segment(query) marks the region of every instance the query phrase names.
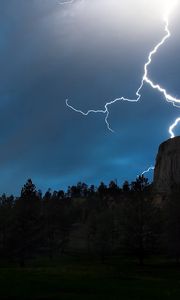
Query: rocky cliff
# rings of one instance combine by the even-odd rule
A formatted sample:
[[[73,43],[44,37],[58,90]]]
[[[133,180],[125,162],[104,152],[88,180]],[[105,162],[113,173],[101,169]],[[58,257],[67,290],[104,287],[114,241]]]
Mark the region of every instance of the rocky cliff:
[[[160,145],[158,153],[156,160],[156,162],[154,174],[154,178],[153,182],[154,190],[155,191],[159,193],[170,193],[175,190],[178,185],[180,188],[180,136],[174,138],[166,141]]]

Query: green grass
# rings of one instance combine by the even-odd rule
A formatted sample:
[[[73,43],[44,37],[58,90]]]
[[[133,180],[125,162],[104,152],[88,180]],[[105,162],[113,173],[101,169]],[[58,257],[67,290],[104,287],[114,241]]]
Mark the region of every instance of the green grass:
[[[87,300],[91,299],[96,300],[106,299],[113,300],[119,299],[126,300],[141,300],[171,299],[173,300],[180,299],[180,270],[173,264],[153,260],[143,267],[139,267],[135,261],[125,261],[119,258],[114,258],[103,264],[99,261],[81,257],[68,257],[50,262],[45,259],[40,261],[36,261],[30,264],[26,268],[22,269],[16,267],[0,268],[0,299],[44,299]]]

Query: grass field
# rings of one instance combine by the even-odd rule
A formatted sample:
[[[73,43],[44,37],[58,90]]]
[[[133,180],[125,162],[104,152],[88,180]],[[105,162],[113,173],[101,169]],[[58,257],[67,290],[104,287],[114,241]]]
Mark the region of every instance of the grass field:
[[[138,300],[172,299],[170,300],[180,299],[180,269],[171,263],[156,261],[152,261],[143,267],[139,267],[135,261],[125,261],[119,258],[114,258],[103,264],[99,261],[81,257],[69,257],[50,262],[47,260],[34,262],[22,269],[15,267],[0,267],[0,299],[65,299],[69,300],[84,299],[91,299],[95,300],[104,299],[114,300],[119,299],[125,300],[129,299]]]

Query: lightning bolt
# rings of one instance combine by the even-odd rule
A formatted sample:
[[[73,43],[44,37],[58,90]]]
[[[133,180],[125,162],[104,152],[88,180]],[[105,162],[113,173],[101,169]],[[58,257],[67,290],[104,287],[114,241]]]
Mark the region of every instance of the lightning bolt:
[[[176,126],[180,123],[180,117],[178,118],[177,118],[173,124],[169,127],[169,132],[171,136],[172,139],[173,137],[174,139],[175,135],[173,131]]]
[[[151,65],[153,56],[157,53],[160,47],[163,46],[166,41],[171,37],[171,33],[169,29],[169,18],[170,14],[174,8],[177,4],[177,0],[170,4],[172,5],[168,7],[167,7],[166,11],[164,15],[164,21],[165,25],[164,29],[166,34],[164,35],[162,39],[153,49],[149,54],[148,57],[147,61],[144,66],[144,71],[140,85],[137,90],[136,93],[136,97],[135,99],[131,99],[123,97],[117,98],[105,104],[104,109],[93,110],[93,109],[89,110],[85,112],[76,108],[69,104],[69,100],[67,99],[66,98],[66,103],[67,107],[68,107],[74,111],[83,115],[83,116],[87,116],[92,113],[97,113],[105,114],[105,122],[109,131],[114,132],[109,123],[108,120],[110,112],[109,111],[109,106],[119,101],[138,102],[142,96],[141,91],[143,88],[145,83],[149,84],[152,88],[159,91],[164,96],[166,101],[172,103],[174,107],[180,108],[180,99],[178,99],[169,94],[166,90],[166,89],[155,83],[149,78],[148,73],[148,67]],[[172,130],[177,126],[180,121],[179,117],[169,128],[169,132],[172,138],[175,136]]]
[[[109,106],[110,106],[119,101],[138,102],[142,96],[141,91],[143,89],[145,82],[149,85],[154,89],[159,91],[164,97],[166,101],[172,103],[174,107],[180,108],[180,99],[174,97],[167,92],[165,88],[161,87],[159,84],[155,83],[149,78],[148,73],[148,68],[151,64],[152,62],[152,58],[171,36],[171,33],[169,27],[169,17],[174,8],[177,4],[177,0],[173,2],[172,1],[170,6],[166,8],[166,11],[164,15],[164,22],[165,26],[164,28],[165,34],[161,40],[150,52],[148,56],[148,58],[145,64],[144,65],[144,71],[140,85],[137,90],[136,93],[136,97],[135,99],[131,99],[123,97],[117,98],[105,104],[104,109],[100,109],[96,110],[92,109],[87,111],[88,112],[84,112],[81,110],[77,109],[71,105],[69,103],[68,99],[66,99],[66,106],[73,110],[74,111],[83,115],[83,116],[87,116],[92,113],[96,113],[105,114],[105,122],[109,131],[114,132],[109,123],[108,120],[110,112],[109,111]],[[174,122],[169,128],[169,133],[171,138],[172,138],[176,137],[173,131],[180,122],[180,118],[177,118]],[[154,165],[149,167],[149,168],[141,173],[141,176],[155,169]],[[67,2],[73,4],[74,0]],[[62,3],[63,4],[66,2]]]
[[[142,176],[145,174],[150,172],[150,171],[155,169],[155,167],[154,166],[150,166],[149,168],[141,173],[141,177]]]

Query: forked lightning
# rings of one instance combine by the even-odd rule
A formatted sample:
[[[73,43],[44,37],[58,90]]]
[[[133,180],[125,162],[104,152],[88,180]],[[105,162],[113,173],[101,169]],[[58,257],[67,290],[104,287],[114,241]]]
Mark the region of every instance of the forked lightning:
[[[76,112],[80,113],[85,116],[87,116],[91,113],[98,113],[105,114],[105,121],[108,129],[113,132],[113,131],[108,121],[109,113],[109,106],[119,101],[138,102],[142,96],[141,91],[144,86],[145,83],[149,84],[152,88],[157,90],[164,95],[165,99],[167,102],[171,102],[174,106],[180,108],[180,99],[174,97],[167,92],[165,88],[161,87],[159,84],[155,83],[149,78],[148,73],[148,67],[151,65],[153,56],[156,54],[159,49],[166,41],[168,39],[172,36],[171,35],[169,28],[169,18],[170,14],[174,8],[177,3],[177,1],[172,1],[170,5],[167,7],[164,15],[165,31],[165,35],[162,39],[153,49],[148,55],[148,59],[144,66],[144,72],[142,78],[141,83],[136,92],[136,96],[138,96],[134,99],[131,99],[123,97],[117,98],[105,104],[104,109],[100,109],[96,110],[92,109],[87,111],[88,112],[84,112],[81,110],[77,109],[71,105],[69,103],[68,99],[66,99],[66,104],[68,107]],[[169,128],[169,133],[172,139],[175,135],[173,129],[177,126],[180,121],[179,117]],[[74,1],[70,1],[66,3],[70,3]],[[64,4],[65,2],[61,3]]]

